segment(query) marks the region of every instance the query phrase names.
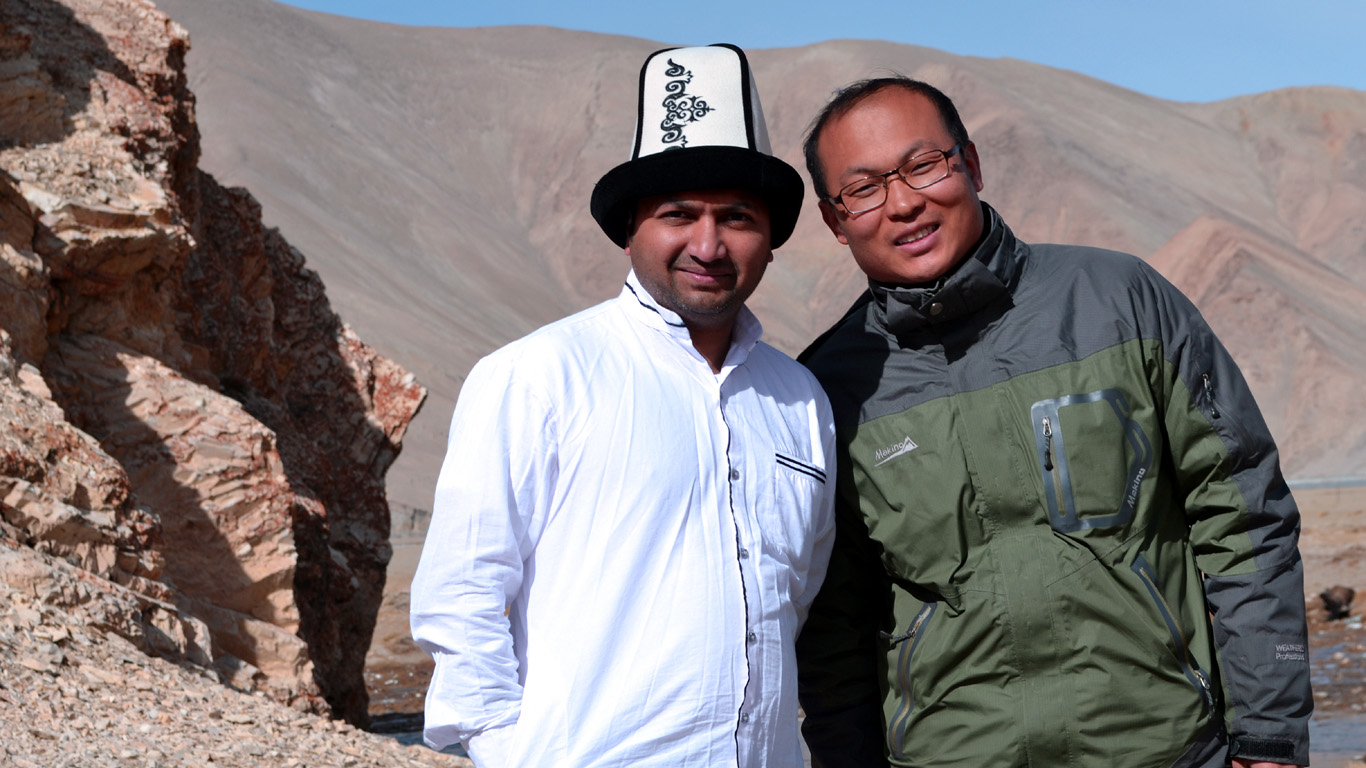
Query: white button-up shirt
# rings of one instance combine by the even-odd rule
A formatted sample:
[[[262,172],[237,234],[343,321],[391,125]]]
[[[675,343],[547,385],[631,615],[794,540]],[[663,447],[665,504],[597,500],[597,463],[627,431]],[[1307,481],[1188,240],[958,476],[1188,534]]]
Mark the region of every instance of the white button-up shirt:
[[[762,328],[750,311],[742,310],[721,373],[713,373],[676,314],[658,305],[631,274],[620,297],[551,324],[483,359],[471,371],[460,394],[436,491],[434,513],[411,593],[412,636],[437,662],[426,703],[425,738],[434,747],[497,733],[474,755],[498,767],[670,766],[800,767],[794,641],[824,574],[833,534],[833,423],[828,401],[809,372],[758,339]]]

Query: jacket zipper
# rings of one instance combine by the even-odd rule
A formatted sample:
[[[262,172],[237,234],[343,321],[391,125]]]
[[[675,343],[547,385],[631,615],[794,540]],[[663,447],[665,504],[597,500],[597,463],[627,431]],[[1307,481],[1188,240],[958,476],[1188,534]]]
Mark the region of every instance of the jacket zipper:
[[[1211,421],[1221,421],[1234,435],[1234,439],[1244,447],[1249,448],[1253,445],[1248,435],[1243,429],[1241,422],[1237,418],[1225,419],[1217,404],[1215,382],[1210,372],[1201,373],[1203,394],[1207,411]]]
[[[1045,439],[1044,468],[1045,471],[1052,472],[1053,468],[1052,455],[1052,440],[1053,434],[1049,417],[1043,417],[1042,422],[1042,432]]]
[[[909,665],[922,627],[934,611],[935,603],[926,603],[918,613],[906,633],[894,636],[884,632],[882,636],[894,646],[901,644],[897,665],[897,680],[901,693],[901,702],[889,722],[888,743],[894,754],[900,756],[904,746],[905,724],[909,719],[913,706]]]
[[[1203,384],[1203,388],[1209,415],[1212,420],[1216,420],[1221,417],[1215,405],[1215,401],[1213,387],[1211,377],[1208,373],[1202,373],[1201,376]]]
[[[1179,656],[1183,673],[1195,684],[1209,710],[1213,711],[1215,703],[1211,685],[1206,675],[1195,663],[1191,656],[1186,642],[1175,620],[1175,616],[1159,590],[1145,563],[1141,561],[1135,564],[1134,568],[1147,587],[1168,627]]]
[[[1067,514],[1066,496],[1063,485],[1063,478],[1057,467],[1057,463],[1054,458],[1054,425],[1049,417],[1045,416],[1041,418],[1041,433],[1044,439],[1043,469],[1045,474],[1045,481],[1052,485],[1052,499],[1056,500],[1056,504],[1050,503],[1050,508],[1058,518],[1065,518]]]

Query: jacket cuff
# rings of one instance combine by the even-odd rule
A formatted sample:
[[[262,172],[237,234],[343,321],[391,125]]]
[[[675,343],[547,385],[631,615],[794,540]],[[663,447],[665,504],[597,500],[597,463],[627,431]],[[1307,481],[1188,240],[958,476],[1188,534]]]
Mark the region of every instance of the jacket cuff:
[[[1286,739],[1264,738],[1248,735],[1231,737],[1229,751],[1230,756],[1249,761],[1264,761],[1301,766],[1308,765],[1307,744],[1302,751],[1295,742]]]

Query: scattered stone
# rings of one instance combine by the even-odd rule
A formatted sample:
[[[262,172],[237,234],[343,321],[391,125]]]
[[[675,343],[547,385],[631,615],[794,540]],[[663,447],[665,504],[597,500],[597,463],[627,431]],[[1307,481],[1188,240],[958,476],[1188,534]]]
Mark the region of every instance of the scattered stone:
[[[419,747],[406,747],[393,737],[367,732],[321,716],[302,713],[269,699],[225,688],[185,661],[132,655],[125,640],[109,631],[89,626],[79,606],[70,609],[34,602],[30,595],[0,579],[0,626],[26,625],[0,639],[0,765],[17,768],[157,766],[161,768],[257,768],[261,766],[388,768],[473,768],[469,760]],[[50,639],[79,629],[89,642],[65,648],[65,665],[43,663],[53,646]],[[41,555],[30,551],[25,557],[48,563]],[[0,570],[16,564],[12,559],[0,563]]]
[[[1353,588],[1340,585],[1336,585],[1323,591],[1320,596],[1326,619],[1331,621],[1347,618],[1351,613],[1351,606],[1355,593]]]

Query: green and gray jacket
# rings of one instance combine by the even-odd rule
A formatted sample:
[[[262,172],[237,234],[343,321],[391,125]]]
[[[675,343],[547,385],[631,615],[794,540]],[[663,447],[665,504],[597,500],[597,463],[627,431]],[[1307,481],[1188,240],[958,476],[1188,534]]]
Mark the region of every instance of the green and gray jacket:
[[[1298,512],[1279,470],[1277,450],[1239,370],[1191,303],[1144,262],[1127,255],[1092,248],[1024,244],[984,205],[987,231],[977,249],[937,290],[876,285],[802,356],[835,406],[840,451],[837,541],[827,578],[798,643],[801,697],[815,766],[1212,766],[1224,766],[1230,756],[1307,765],[1310,694]]]

